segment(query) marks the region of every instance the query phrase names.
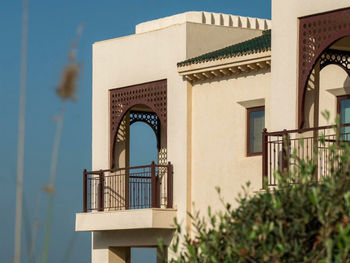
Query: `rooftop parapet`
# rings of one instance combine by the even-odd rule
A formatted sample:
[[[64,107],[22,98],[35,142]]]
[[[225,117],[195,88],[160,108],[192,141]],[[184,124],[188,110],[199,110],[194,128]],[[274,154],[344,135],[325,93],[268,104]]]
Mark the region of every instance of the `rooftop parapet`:
[[[197,23],[211,25],[221,26],[250,29],[263,30],[271,29],[271,21],[266,19],[255,18],[239,16],[234,15],[217,13],[196,11],[191,11],[167,17],[149,21],[138,24],[135,29],[136,34],[148,32],[168,27],[173,25],[185,23]]]

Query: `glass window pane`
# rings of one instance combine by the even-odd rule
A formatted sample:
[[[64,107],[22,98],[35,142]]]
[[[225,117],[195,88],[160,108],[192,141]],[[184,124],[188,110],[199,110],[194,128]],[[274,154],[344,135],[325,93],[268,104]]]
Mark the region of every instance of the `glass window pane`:
[[[350,99],[345,99],[340,101],[340,122],[341,124],[345,124],[350,123]],[[350,127],[344,127],[343,129],[342,127],[341,133],[349,134],[350,132]],[[349,138],[345,138],[343,139],[347,139]],[[345,136],[348,137],[348,135]]]
[[[262,152],[262,131],[265,125],[264,120],[265,111],[263,110],[258,110],[260,111],[256,111],[250,112],[250,129],[249,134],[250,138],[249,142],[250,142],[249,148],[249,152],[251,153]]]

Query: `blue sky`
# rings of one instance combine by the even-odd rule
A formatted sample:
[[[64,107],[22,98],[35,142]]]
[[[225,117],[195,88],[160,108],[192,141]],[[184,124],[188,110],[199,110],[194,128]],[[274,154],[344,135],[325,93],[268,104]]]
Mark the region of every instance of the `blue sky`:
[[[137,23],[187,11],[209,11],[265,18],[270,18],[270,0],[239,1],[235,0],[186,0],[131,0],[127,1],[111,0],[62,0],[56,1],[30,0],[29,17],[28,64],[27,93],[24,189],[25,201],[28,214],[24,220],[26,224],[33,223],[36,207],[40,223],[37,244],[37,255],[41,255],[44,218],[47,199],[41,188],[49,181],[49,168],[55,128],[52,118],[59,110],[60,103],[54,91],[59,81],[62,67],[67,63],[67,54],[71,41],[75,39],[77,26],[82,23],[86,25],[80,42],[78,60],[83,66],[79,81],[78,100],[67,105],[58,164],[54,205],[54,215],[51,246],[49,257],[50,263],[62,262],[63,255],[71,239],[75,239],[69,262],[90,262],[90,235],[86,233],[79,233],[74,236],[74,213],[82,210],[82,169],[91,167],[91,45],[96,41],[132,34]],[[18,0],[0,0],[0,30],[1,34],[0,71],[0,158],[1,169],[0,178],[0,248],[1,262],[11,262],[13,254],[15,192],[18,108],[22,2]],[[134,125],[131,156],[134,164],[142,164],[153,159],[155,146],[152,132],[143,125]],[[23,262],[27,262],[26,242],[23,234]],[[134,256],[142,256],[145,263],[145,257],[142,251],[137,251]],[[148,148],[152,150],[141,151]]]

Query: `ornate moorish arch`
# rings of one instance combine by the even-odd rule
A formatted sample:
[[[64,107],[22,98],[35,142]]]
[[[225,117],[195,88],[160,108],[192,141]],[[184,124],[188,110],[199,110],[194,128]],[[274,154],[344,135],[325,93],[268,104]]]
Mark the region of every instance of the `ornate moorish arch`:
[[[299,128],[302,128],[304,121],[304,117],[303,113],[304,109],[305,93],[308,80],[314,67],[324,51],[335,42],[343,37],[350,36],[350,8],[343,9],[315,15],[304,17],[299,19],[299,68],[298,75],[299,73],[298,84],[298,124]]]
[[[329,65],[337,65],[343,69],[343,71],[344,69],[350,78],[350,52],[348,51],[342,51],[331,49],[327,49],[329,50],[324,51],[321,56],[320,59],[320,71],[324,68]]]
[[[157,114],[153,112],[142,111],[136,110],[131,110],[130,112],[129,121],[130,125],[137,122],[142,122],[150,126],[154,133],[157,138],[157,145],[159,151],[160,139],[160,120]]]
[[[114,143],[120,126],[124,116],[130,111],[130,125],[131,124],[137,121],[142,121],[150,125],[158,137],[157,141],[160,145],[160,135],[166,140],[167,132],[167,81],[164,80],[156,81],[110,90],[110,152],[111,160],[113,160]],[[131,111],[130,110],[137,105],[143,105],[149,108],[152,112],[148,113],[144,112]]]

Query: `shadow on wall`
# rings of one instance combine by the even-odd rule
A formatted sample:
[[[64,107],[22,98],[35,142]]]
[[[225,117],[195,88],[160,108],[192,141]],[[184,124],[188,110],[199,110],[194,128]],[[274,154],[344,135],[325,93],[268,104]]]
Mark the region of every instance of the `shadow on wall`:
[[[344,84],[344,89],[348,95],[349,93],[350,95],[350,77],[349,76],[345,79]]]

